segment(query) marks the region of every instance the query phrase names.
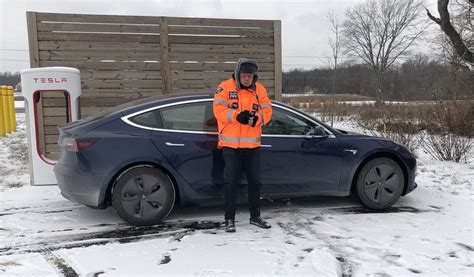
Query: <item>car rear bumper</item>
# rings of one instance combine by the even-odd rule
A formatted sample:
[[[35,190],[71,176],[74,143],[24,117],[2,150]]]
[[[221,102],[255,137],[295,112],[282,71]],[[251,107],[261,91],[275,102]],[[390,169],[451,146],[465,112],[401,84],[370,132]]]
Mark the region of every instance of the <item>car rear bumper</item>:
[[[102,185],[101,178],[99,178],[89,172],[80,172],[77,167],[62,166],[57,163],[54,168],[54,172],[62,195],[69,200],[83,204],[92,207],[98,207],[101,205],[100,201],[101,189]]]

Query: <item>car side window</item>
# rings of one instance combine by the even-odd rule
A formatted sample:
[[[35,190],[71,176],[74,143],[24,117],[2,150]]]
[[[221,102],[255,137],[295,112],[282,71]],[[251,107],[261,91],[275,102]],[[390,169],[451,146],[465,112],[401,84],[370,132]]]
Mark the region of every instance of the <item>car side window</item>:
[[[269,124],[265,125],[263,129],[263,134],[289,135],[309,135],[314,133],[315,128],[315,124],[306,119],[291,112],[282,109],[277,107],[273,107],[272,119]]]
[[[138,125],[154,128],[162,128],[162,123],[161,116],[158,110],[152,110],[129,118],[130,121]]]
[[[163,123],[163,128],[173,130],[193,131],[210,132],[217,132],[217,122],[213,114],[212,101],[204,101],[206,102],[201,102],[171,106],[160,109],[161,116]]]

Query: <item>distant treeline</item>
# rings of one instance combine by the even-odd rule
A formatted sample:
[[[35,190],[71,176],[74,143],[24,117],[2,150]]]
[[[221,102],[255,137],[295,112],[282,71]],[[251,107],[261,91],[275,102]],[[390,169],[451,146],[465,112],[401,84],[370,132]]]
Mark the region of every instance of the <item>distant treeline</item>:
[[[474,99],[474,77],[472,72],[465,68],[453,68],[453,66],[429,59],[425,56],[418,57],[408,60],[388,72],[383,85],[383,92],[386,99],[395,100],[425,100],[448,99]],[[369,66],[361,64],[347,63],[340,66],[336,71],[335,94],[357,94],[375,97],[377,90],[377,76]],[[333,70],[327,67],[310,70],[293,70],[283,73],[283,93],[291,94],[312,91],[316,93],[332,93],[333,87]]]
[[[15,87],[20,81],[20,73],[18,72],[14,73],[8,72],[0,72],[0,85],[4,85],[11,86]]]
[[[474,99],[474,74],[467,69],[459,68],[453,68],[453,66],[429,59],[425,56],[418,57],[406,61],[389,72],[383,86],[384,95],[387,100],[426,100],[449,99]],[[341,65],[336,72],[335,94],[357,94],[375,97],[377,89],[377,76],[369,66],[361,64],[347,63]],[[293,70],[283,73],[283,93],[293,94],[311,91],[315,93],[332,93],[333,85],[333,70],[327,67],[310,70]],[[16,86],[20,81],[20,73],[0,72],[0,85]]]

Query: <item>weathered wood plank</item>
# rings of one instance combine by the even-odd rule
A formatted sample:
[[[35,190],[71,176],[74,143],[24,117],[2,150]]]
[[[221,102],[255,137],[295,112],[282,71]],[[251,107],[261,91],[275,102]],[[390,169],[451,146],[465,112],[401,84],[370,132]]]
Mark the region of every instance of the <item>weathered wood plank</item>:
[[[154,80],[159,80],[162,78],[160,72],[158,71],[104,71],[84,70],[80,72],[81,79],[111,79],[115,80],[128,79]]]
[[[58,135],[59,133],[59,129],[58,131],[57,126],[45,126],[44,131],[45,134],[48,135]]]
[[[173,83],[173,87],[177,89],[198,88],[217,88],[220,82],[221,82],[225,79],[205,79],[201,80],[175,80]],[[272,80],[261,80],[262,83],[266,86],[270,87],[274,87],[274,81]]]
[[[50,107],[54,106],[59,107],[65,107],[66,105],[66,101],[64,97],[43,97],[43,107]]]
[[[274,24],[274,48],[275,46],[274,55],[275,72],[274,76],[275,90],[275,94],[274,96],[276,100],[280,101],[282,97],[282,55],[281,32],[281,21],[275,19]]]
[[[183,63],[170,63],[171,69],[173,70],[196,71],[226,71],[231,72],[235,70],[237,60],[235,62],[221,63],[214,62],[214,63],[207,62]],[[259,70],[262,71],[267,71],[274,70],[274,63],[262,63],[258,62]]]
[[[58,142],[59,137],[58,134],[46,134],[45,137],[45,141],[47,146],[46,148],[48,151],[48,143],[49,145],[53,144],[57,144]]]
[[[46,149],[44,149],[43,153],[46,153],[46,155],[53,153],[59,153],[60,151],[60,147],[57,140],[55,142],[54,139],[51,139],[51,142],[46,144]],[[46,157],[50,158],[49,156]]]
[[[113,104],[109,102],[106,106],[104,102],[103,105],[83,106],[81,108],[81,114],[94,114],[105,109],[113,107],[119,105],[117,104]],[[64,115],[64,108],[49,108],[45,114],[45,116],[52,117],[60,117]],[[45,127],[45,134],[48,135],[52,134],[56,134],[58,133],[57,129],[56,132],[54,126],[49,126]],[[139,98],[129,98],[128,101],[121,103],[121,104],[132,101],[137,99]]]
[[[271,45],[217,45],[208,44],[210,45],[202,44],[193,45],[187,44],[170,44],[170,51],[174,53],[237,53],[241,54],[252,53],[273,53],[274,49]]]
[[[137,70],[141,70],[154,71],[152,70],[160,71],[161,67],[160,63],[156,62],[86,62],[64,61],[43,61],[41,66],[68,66],[77,68],[80,70]]]
[[[43,118],[44,120],[44,124],[45,126],[49,125],[56,126],[60,124],[66,123],[66,117],[64,116],[46,116],[46,114]]]
[[[215,94],[216,88],[217,87],[212,87],[214,88],[190,88],[186,89],[182,88],[173,88],[173,93],[192,93],[199,94],[208,95],[211,97]]]
[[[87,98],[103,97],[138,98],[164,94],[162,92],[162,88],[144,89],[131,88],[113,89],[97,89],[82,89],[82,93],[81,100],[83,96]]]
[[[50,22],[38,22],[38,31],[45,32],[59,31],[62,32],[83,32],[88,33],[92,32],[115,33],[132,33],[137,34],[146,33],[159,34],[159,25],[139,25],[135,24],[131,25],[121,24],[112,24],[82,23],[72,23]]]
[[[69,51],[74,50],[83,51],[87,50],[94,51],[98,50],[117,51],[132,50],[136,51],[138,50],[144,52],[146,51],[157,52],[159,51],[159,43],[143,43],[138,41],[136,42],[123,42],[119,43],[115,42],[96,42],[90,41],[88,42],[84,41],[80,42],[76,41],[68,41],[55,40],[51,41],[39,41],[39,50],[54,50],[61,51],[59,50]]]
[[[139,98],[111,97],[82,97],[81,95],[81,106],[86,107],[111,107],[126,103],[139,99]],[[155,91],[152,92],[156,92],[156,89]]]
[[[38,15],[34,12],[27,12],[27,20],[28,36],[29,46],[30,66],[31,68],[35,68],[40,66],[39,51],[38,42],[37,21],[36,15]]]
[[[60,107],[50,106],[49,107],[45,107],[43,112],[44,116],[64,116],[64,120],[66,121],[65,114],[66,116],[66,107],[64,106]]]
[[[218,26],[250,27],[273,28],[273,22],[270,20],[257,20],[251,19],[253,20],[241,19],[228,19],[206,18],[197,18],[175,17],[168,17],[168,25],[181,25],[204,26]]]
[[[172,73],[173,80],[179,79],[180,80],[192,80],[215,79],[221,79],[223,80],[231,77],[232,72],[226,72],[222,71],[216,72],[192,71],[181,71],[173,70]],[[272,79],[274,74],[274,72],[268,72],[270,71],[264,72],[260,71],[259,74],[259,78],[262,79]]]
[[[120,33],[112,34],[90,33],[64,33],[42,32],[38,32],[38,41],[52,41],[56,40],[65,41],[85,41],[108,42],[134,42],[138,41],[155,43],[159,42],[159,35],[155,34],[151,35],[125,34],[118,34]]]
[[[169,35],[169,44],[206,44],[229,45],[241,45],[245,44],[252,45],[273,45],[274,42],[272,37],[260,37],[256,38],[246,37],[223,37],[201,36],[187,36],[173,35]]]
[[[230,36],[261,37],[273,37],[273,29],[257,28],[249,28],[237,27],[227,28],[220,26],[216,27],[190,26],[169,26],[169,34],[192,35],[202,35],[225,36]]]
[[[159,52],[144,52],[128,49],[128,52],[125,48],[125,51],[108,51],[104,50],[100,51],[54,51],[49,50],[47,51],[44,50],[39,52],[40,61],[86,61],[93,60],[98,61],[105,60],[128,61],[158,61],[159,57]]]
[[[80,14],[51,13],[37,13],[37,21],[62,22],[76,22],[99,23],[116,23],[143,24],[158,24],[158,17],[148,16],[137,16],[115,15],[102,15]]]
[[[82,111],[81,109],[81,118],[84,118],[95,115],[96,114],[106,110],[112,108],[112,106],[110,107],[91,107],[84,110]]]
[[[125,79],[119,80],[109,80],[83,79],[81,82],[81,86],[83,89],[92,88],[162,88],[162,80],[123,80]]]
[[[239,54],[215,53],[178,53],[176,54],[171,52],[170,57],[170,61],[176,61],[181,62],[185,61],[212,62],[210,61],[217,62],[232,62],[237,61],[243,56]],[[265,54],[247,54],[245,57],[252,59],[257,60],[257,62],[268,62],[266,63],[273,62],[273,55]]]

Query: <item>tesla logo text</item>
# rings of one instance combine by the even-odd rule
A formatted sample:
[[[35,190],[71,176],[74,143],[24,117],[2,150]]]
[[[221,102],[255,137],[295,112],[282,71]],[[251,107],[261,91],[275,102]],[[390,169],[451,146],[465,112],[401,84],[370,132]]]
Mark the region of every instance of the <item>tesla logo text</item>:
[[[32,79],[36,82],[34,83],[41,83],[45,84],[46,83],[50,84],[57,83],[67,83],[67,78],[61,78],[49,77],[47,78],[34,78]]]

